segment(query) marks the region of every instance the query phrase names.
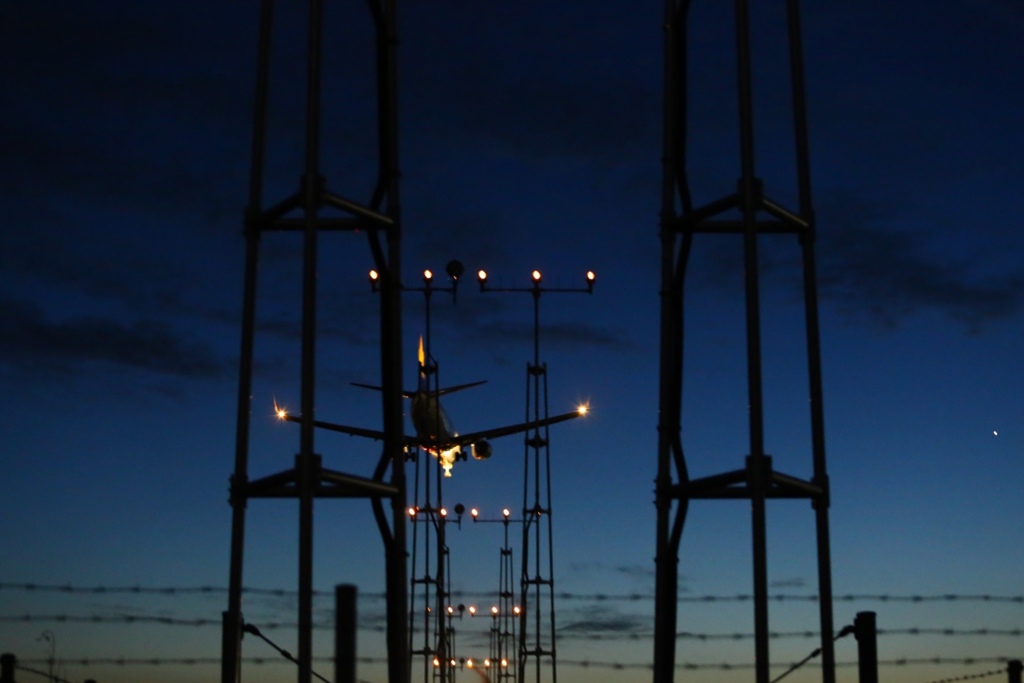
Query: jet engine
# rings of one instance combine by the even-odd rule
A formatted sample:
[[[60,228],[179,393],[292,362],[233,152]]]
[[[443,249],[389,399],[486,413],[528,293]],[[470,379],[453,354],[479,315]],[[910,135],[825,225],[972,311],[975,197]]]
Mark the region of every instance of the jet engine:
[[[489,442],[485,440],[480,440],[472,445],[472,454],[475,460],[484,460],[490,458],[492,454],[492,448]]]

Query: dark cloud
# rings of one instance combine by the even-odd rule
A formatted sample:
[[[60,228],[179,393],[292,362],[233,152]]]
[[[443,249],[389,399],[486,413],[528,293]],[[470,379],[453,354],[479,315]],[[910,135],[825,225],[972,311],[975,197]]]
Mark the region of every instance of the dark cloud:
[[[229,375],[230,364],[215,354],[206,345],[190,341],[163,323],[147,320],[127,322],[95,316],[79,317],[63,321],[49,321],[38,306],[27,302],[5,299],[0,301],[0,355],[6,363],[19,366],[23,370],[40,370],[73,374],[82,363],[98,362],[186,378],[220,378]]]
[[[822,306],[835,307],[852,322],[893,328],[909,318],[927,312],[936,312],[960,324],[969,333],[978,333],[988,324],[1019,314],[1024,300],[1024,270],[1000,273],[998,267],[984,262],[982,253],[944,248],[949,236],[904,228],[907,210],[885,202],[856,202],[851,199],[827,204],[819,213],[819,229],[816,250],[819,294]],[[698,235],[691,255],[688,289],[713,291],[735,297],[743,297],[743,256],[741,239],[728,236]],[[802,289],[800,248],[794,238],[765,235],[759,243],[760,268],[765,283],[799,296]]]
[[[559,636],[565,638],[586,638],[633,637],[650,636],[653,626],[653,619],[649,616],[629,614],[609,606],[598,605],[572,611],[559,628]]]
[[[927,253],[928,239],[925,234],[908,232],[894,228],[859,224],[823,233],[820,244],[819,288],[823,301],[832,303],[854,318],[865,318],[889,327],[897,326],[902,319],[928,310],[937,311],[964,325],[969,332],[978,332],[985,324],[1018,314],[1024,295],[1024,274],[1019,272],[1001,276],[986,273],[984,266],[963,260],[941,260]]]
[[[585,346],[622,350],[629,350],[633,344],[621,331],[579,323],[556,323],[549,325],[541,324],[540,337],[543,344],[550,343],[560,347],[578,348]],[[532,324],[499,321],[482,322],[474,333],[476,339],[489,339],[496,343],[532,341],[534,332]]]

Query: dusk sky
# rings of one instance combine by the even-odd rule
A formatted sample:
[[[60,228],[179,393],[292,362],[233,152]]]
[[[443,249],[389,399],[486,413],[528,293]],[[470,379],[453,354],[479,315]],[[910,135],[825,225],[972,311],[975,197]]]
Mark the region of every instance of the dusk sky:
[[[0,648],[43,670],[54,638],[61,677],[74,681],[175,683],[219,680],[220,614],[226,609],[240,325],[258,2],[88,2],[0,3],[0,197],[0,367],[3,492],[0,496]],[[919,683],[1001,669],[1000,658],[1024,656],[1024,531],[1020,522],[1024,465],[1024,230],[1024,6],[1015,0],[803,1],[819,284],[836,631],[862,611],[877,611],[883,681]],[[471,274],[484,267],[496,286],[527,287],[534,267],[552,287],[582,287],[587,268],[598,273],[593,294],[550,294],[541,299],[541,360],[547,363],[551,413],[589,401],[591,415],[551,428],[555,576],[561,683],[649,681],[652,656],[658,403],[662,2],[399,2],[403,280],[410,288],[457,257]],[[688,277],[683,443],[693,477],[741,468],[748,448],[741,243],[731,236],[697,236]],[[680,547],[680,633],[677,679],[713,683],[753,679],[752,594],[749,505],[740,501],[694,501]],[[457,296],[432,299],[432,349],[444,384],[489,381],[445,401],[456,426],[466,433],[522,420],[532,341],[532,303],[526,294],[481,293],[470,277]],[[321,238],[317,418],[379,429],[380,398],[349,383],[379,383],[378,299],[366,281],[372,258],[364,235],[333,233]],[[262,243],[250,474],[255,478],[291,467],[299,428],[273,419],[274,401],[298,411],[301,243],[295,234],[269,234]],[[762,240],[766,444],[778,470],[809,479],[811,458],[798,246],[790,236]],[[329,3],[323,165],[330,190],[367,204],[377,169],[371,23],[364,3]],[[731,193],[739,173],[731,3],[703,1],[691,10],[690,179],[697,204]],[[360,588],[359,679],[385,681],[383,547],[366,500],[322,500],[316,504],[316,619],[330,624],[333,586],[350,582]],[[817,647],[816,575],[813,514],[807,501],[769,501],[768,532],[771,595],[773,677]],[[297,504],[285,499],[249,503],[244,584],[244,616],[287,650],[296,652]],[[754,3],[757,170],[770,196],[795,204],[781,0]],[[280,2],[266,192],[268,205],[296,191],[302,170],[304,10]],[[492,459],[457,463],[442,495],[492,517],[523,505],[523,443],[514,436],[495,440]],[[500,524],[449,529],[453,590],[461,602],[490,606],[499,581]],[[380,444],[318,433],[316,447],[329,468],[371,477]],[[244,639],[244,681],[294,680],[295,669],[259,639]],[[403,295],[404,384],[416,384],[415,342],[425,327],[422,294]],[[457,623],[461,656],[484,656],[488,622]],[[849,637],[836,644],[839,682],[856,681],[856,642]],[[316,631],[315,654],[329,658],[334,634]],[[797,683],[821,680],[814,662],[785,679]],[[116,665],[117,658],[164,663]]]

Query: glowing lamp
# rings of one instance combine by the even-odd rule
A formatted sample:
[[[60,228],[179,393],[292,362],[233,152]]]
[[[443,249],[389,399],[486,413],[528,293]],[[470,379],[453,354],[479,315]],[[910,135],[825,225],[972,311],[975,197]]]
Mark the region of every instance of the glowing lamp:
[[[433,278],[433,274],[431,270],[428,269],[424,270],[423,275],[424,281],[429,283],[432,279]]]
[[[535,283],[535,284],[539,284],[541,280],[541,274],[539,270],[533,270],[532,273],[532,278]]]
[[[502,512],[503,516],[507,518],[509,517],[511,513],[509,509],[508,508],[504,508]]]

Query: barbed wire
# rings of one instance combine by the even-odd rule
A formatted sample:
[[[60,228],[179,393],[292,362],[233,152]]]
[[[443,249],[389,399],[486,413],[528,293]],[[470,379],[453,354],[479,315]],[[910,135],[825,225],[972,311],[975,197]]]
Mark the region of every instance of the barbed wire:
[[[203,627],[222,626],[222,619],[210,618],[186,618],[146,615],[88,615],[50,614],[44,615],[23,614],[19,615],[0,615],[0,623],[81,623],[104,624],[148,624],[191,627]],[[909,627],[894,629],[876,629],[879,636],[907,635],[911,636],[978,637],[994,636],[999,637],[1024,637],[1024,628],[1003,629],[989,628],[959,629],[954,628]],[[653,631],[631,631],[627,633],[591,633],[581,629],[564,628],[559,634],[561,640],[634,640],[653,636]],[[691,632],[678,632],[676,638],[683,640],[714,641],[728,640],[735,641],[752,639],[756,634],[743,632],[713,633]],[[820,632],[811,630],[797,631],[773,631],[768,634],[770,639],[808,639],[820,637]],[[294,622],[260,622],[259,627],[264,630],[294,629],[299,626]],[[360,624],[359,629],[381,633],[387,632],[384,625]],[[315,630],[334,630],[335,624],[331,622],[316,622],[312,625]]]
[[[219,665],[222,661],[220,657],[152,658],[137,657],[73,658],[61,657],[60,662],[64,665],[87,666],[182,666]],[[936,656],[928,658],[902,658],[878,661],[879,666],[947,665],[1006,664],[1010,659],[1006,657],[979,657],[957,658]],[[624,662],[560,659],[557,664],[583,668],[599,668],[620,670],[631,669],[652,669],[654,665],[644,662]],[[741,670],[754,668],[754,662],[729,662],[707,663],[683,662],[675,664],[678,670]],[[255,665],[276,664],[291,664],[280,657],[243,657],[242,662]],[[357,662],[363,664],[387,664],[388,657],[356,657]],[[40,665],[47,664],[49,660],[41,659],[19,660],[17,668],[26,668],[23,664]],[[335,660],[329,656],[311,657],[312,663],[329,663]],[[836,667],[849,668],[859,666],[856,661],[836,662]],[[792,665],[778,663],[771,666],[778,668]],[[990,672],[985,674],[978,674],[973,677],[994,675]],[[997,674],[1005,672],[1005,667],[993,673]],[[949,681],[964,679],[945,679]],[[946,683],[937,681],[933,683]]]
[[[227,588],[216,586],[177,586],[159,587],[135,585],[129,586],[97,586],[87,587],[70,585],[0,582],[0,590],[101,594],[144,594],[167,595],[194,594],[219,594],[227,592]],[[912,603],[969,601],[974,602],[1003,602],[1024,604],[1024,595],[958,594],[925,594],[900,595],[896,594],[846,594],[833,596],[833,602],[907,602]],[[554,597],[565,600],[606,601],[653,601],[655,597],[653,593],[618,594],[559,592]],[[679,602],[749,602],[755,598],[751,593],[730,595],[679,596]],[[242,592],[247,594],[286,597],[297,596],[297,591],[292,590],[249,587],[243,587]],[[778,602],[791,601],[818,602],[819,596],[815,594],[775,594],[768,596],[769,600]],[[464,591],[451,594],[454,598],[495,597],[495,592],[483,592]],[[377,599],[386,599],[386,594],[382,592],[360,593],[360,598]],[[334,591],[313,590],[313,595],[317,597],[333,597]]]
[[[992,670],[987,672],[942,679],[933,681],[930,683],[953,683],[959,681],[978,679],[1005,674],[1007,670],[1005,667],[1002,669]]]

